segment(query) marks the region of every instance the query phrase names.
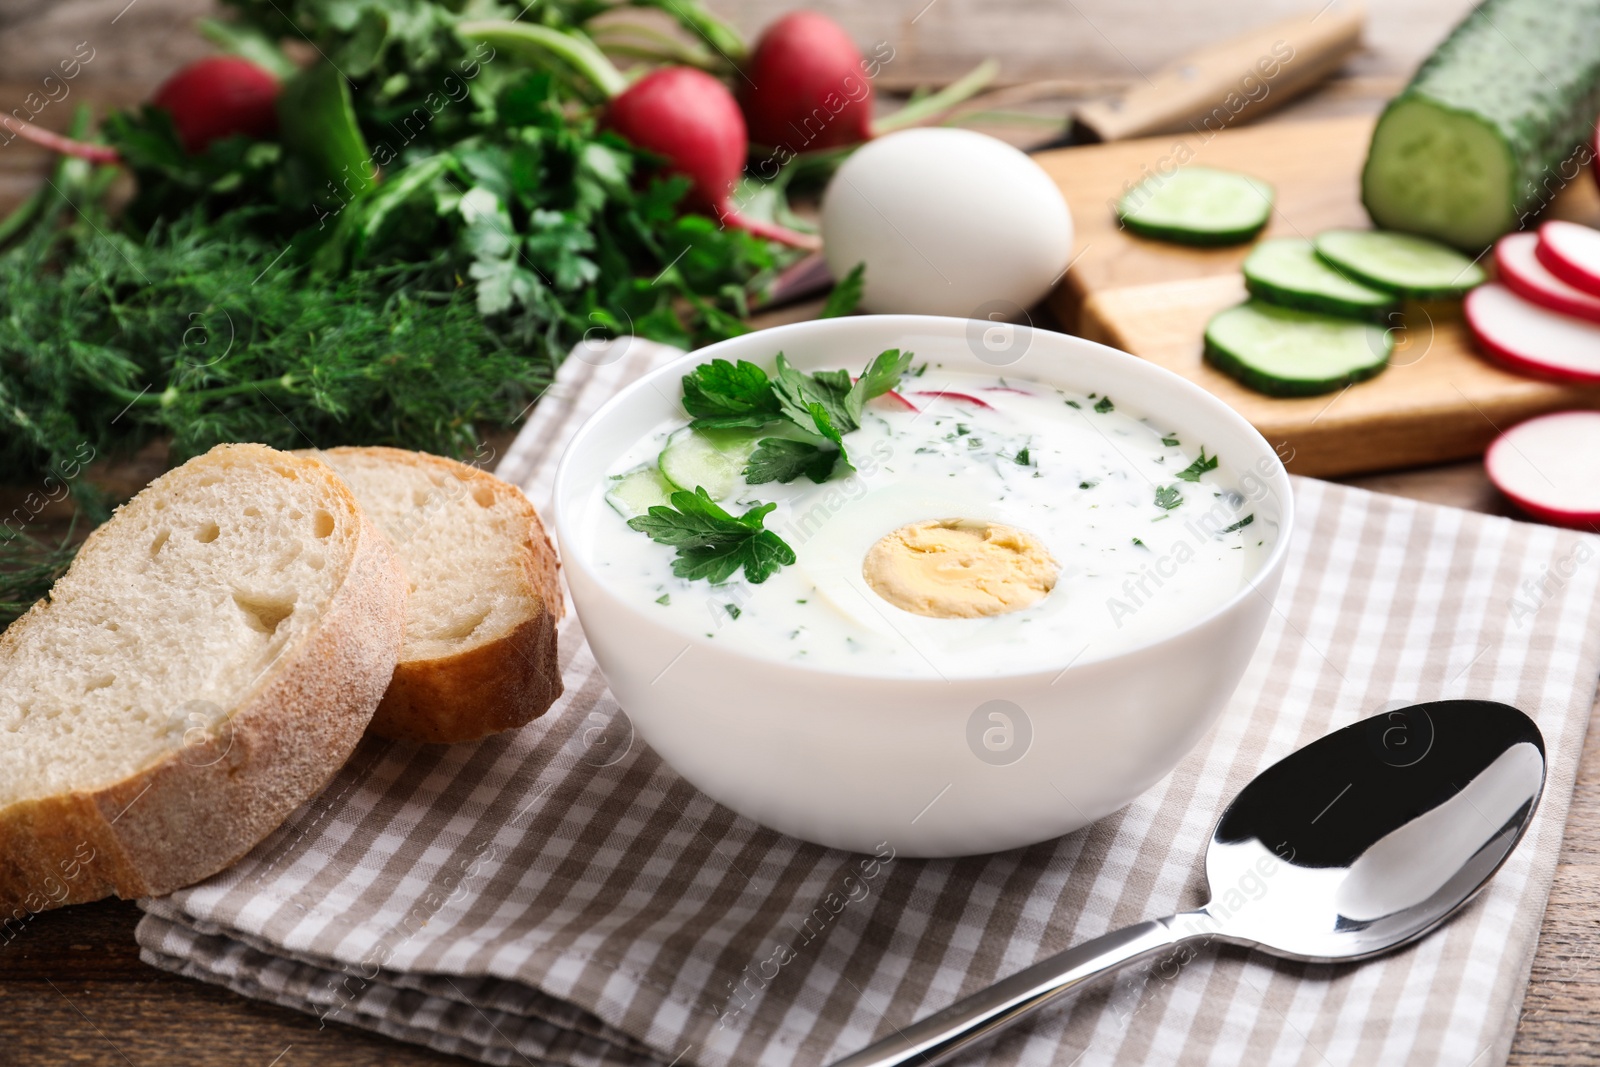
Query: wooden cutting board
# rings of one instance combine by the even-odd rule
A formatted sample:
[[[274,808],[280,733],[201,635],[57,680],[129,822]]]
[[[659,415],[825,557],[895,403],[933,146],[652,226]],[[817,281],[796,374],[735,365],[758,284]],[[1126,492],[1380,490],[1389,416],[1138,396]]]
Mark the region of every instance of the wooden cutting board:
[[[1397,346],[1389,368],[1375,379],[1321,397],[1272,399],[1242,387],[1202,362],[1202,334],[1210,315],[1246,298],[1239,267],[1249,248],[1193,249],[1136,237],[1119,228],[1112,206],[1127,188],[1147,175],[1184,162],[1237,170],[1268,181],[1276,188],[1276,211],[1263,236],[1312,236],[1326,228],[1371,226],[1359,200],[1359,177],[1374,119],[1362,117],[1298,123],[1278,123],[1208,134],[1175,135],[1053,151],[1035,157],[1061,188],[1071,208],[1077,232],[1074,260],[1052,304],[1062,322],[1077,333],[1151,360],[1190,379],[1230,404],[1258,428],[1297,473],[1330,476],[1421,465],[1478,456],[1498,432],[1532,415],[1572,407],[1600,407],[1600,388],[1548,383],[1502,370],[1478,354],[1454,304],[1408,311],[1396,325]],[[1549,215],[1600,225],[1600,197],[1587,170],[1556,196]]]

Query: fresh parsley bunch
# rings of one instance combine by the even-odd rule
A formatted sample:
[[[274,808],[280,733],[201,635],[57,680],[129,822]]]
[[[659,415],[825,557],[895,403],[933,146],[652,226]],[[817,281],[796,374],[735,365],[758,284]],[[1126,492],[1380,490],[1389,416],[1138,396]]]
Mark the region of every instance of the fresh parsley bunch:
[[[804,474],[817,484],[853,469],[842,436],[860,427],[866,402],[893,389],[910,365],[912,353],[894,349],[881,352],[853,382],[847,371],[799,372],[779,352],[774,377],[750,361],[711,360],[683,377],[683,404],[693,429],[781,429],[790,436],[761,437],[743,472],[748,483],[789,482]],[[777,505],[759,502],[737,518],[716,504],[703,487],[691,492],[677,491],[670,496],[670,506],[657,505],[629,520],[630,527],[678,550],[672,573],[682,578],[722,583],[742,569],[748,581],[758,584],[796,559],[793,549],[776,533],[764,529],[764,519]]]
[[[914,354],[893,349],[880,353],[853,382],[847,371],[819,371],[808,375],[792,367],[782,353],[777,354],[775,377],[748,361],[714,360],[697,368],[683,379],[683,404],[695,429],[763,428],[780,424],[791,436],[761,438],[743,474],[752,485],[775,481],[787,484],[803,474],[819,484],[840,473],[853,471],[842,436],[859,428],[866,402],[893,389],[909,367]]]

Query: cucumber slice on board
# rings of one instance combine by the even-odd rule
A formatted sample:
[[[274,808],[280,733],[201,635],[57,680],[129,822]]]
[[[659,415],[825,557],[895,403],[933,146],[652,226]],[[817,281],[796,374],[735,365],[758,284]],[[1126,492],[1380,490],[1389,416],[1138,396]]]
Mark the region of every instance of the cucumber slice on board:
[[[1570,285],[1588,294],[1600,296],[1600,230],[1572,222],[1556,220],[1543,223],[1538,232],[1537,254],[1541,263],[1552,273]]]
[[[670,435],[658,459],[660,472],[674,488],[689,491],[702,487],[715,501],[725,499],[744,483],[743,470],[761,438],[775,435],[759,430],[734,429],[726,430],[699,430],[686,427]]]
[[[1262,242],[1253,249],[1242,265],[1246,286],[1252,295],[1279,306],[1380,322],[1397,308],[1396,294],[1364,284],[1345,275],[1317,255],[1312,242],[1296,238],[1281,238]]]
[[[1464,317],[1481,348],[1498,361],[1523,372],[1566,381],[1600,383],[1600,325],[1555,312],[1526,300],[1498,282],[1477,287],[1464,302]]]
[[[1190,165],[1167,175],[1153,175],[1128,192],[1117,202],[1118,217],[1127,228],[1143,236],[1191,245],[1225,245],[1245,242],[1257,234],[1268,221],[1273,207],[1274,190],[1266,183],[1239,173]]]
[[[1536,233],[1518,232],[1503,236],[1495,245],[1495,258],[1499,280],[1519,296],[1543,307],[1600,323],[1600,297],[1585,292],[1569,284],[1553,273],[1544,265],[1539,256],[1540,237]]]
[[[1362,199],[1376,226],[1435,237],[1458,248],[1477,250],[1526,222],[1559,189],[1579,173],[1572,152],[1590,136],[1600,100],[1600,0],[1488,0],[1469,13],[1417,71],[1407,88],[1389,104],[1376,126],[1362,177]]]
[[[631,518],[646,513],[652,506],[666,506],[670,504],[669,496],[676,489],[662,476],[658,464],[646,464],[612,478],[610,487],[605,495],[606,502],[625,518]]]
[[[1307,396],[1330,392],[1374,376],[1384,369],[1394,346],[1388,331],[1377,325],[1345,318],[1286,308],[1253,300],[1215,314],[1205,330],[1205,358],[1219,370],[1252,389],[1271,396]]]
[[[1414,299],[1451,298],[1456,297],[1487,280],[1485,273],[1471,258],[1435,241],[1407,234],[1357,230],[1329,230],[1317,235],[1314,243],[1318,255],[1355,280]]]

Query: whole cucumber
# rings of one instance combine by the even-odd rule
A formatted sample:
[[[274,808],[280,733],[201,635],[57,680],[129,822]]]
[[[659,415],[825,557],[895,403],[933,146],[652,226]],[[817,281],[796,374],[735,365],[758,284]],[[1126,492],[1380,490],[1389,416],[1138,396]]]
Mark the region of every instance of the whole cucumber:
[[[1600,0],[1487,0],[1471,12],[1421,66],[1406,89],[1389,103],[1377,124],[1362,177],[1363,202],[1376,226],[1434,237],[1465,250],[1477,250],[1534,217],[1590,157],[1586,144],[1600,110]]]

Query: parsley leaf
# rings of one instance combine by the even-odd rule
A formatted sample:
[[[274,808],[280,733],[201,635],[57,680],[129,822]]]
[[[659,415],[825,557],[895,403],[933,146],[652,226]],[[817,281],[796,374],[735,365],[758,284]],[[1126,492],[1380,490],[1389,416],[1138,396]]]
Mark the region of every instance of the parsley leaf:
[[[1199,482],[1201,475],[1218,467],[1218,458],[1214,456],[1207,457],[1203,445],[1199,457],[1185,469],[1175,476],[1182,480],[1192,482]]]
[[[1176,485],[1162,487],[1158,486],[1155,491],[1155,505],[1169,511],[1184,503],[1181,494]]]
[[[739,423],[743,425],[760,425],[779,415],[779,405],[768,376],[759,366],[742,360],[735,364],[719,358],[696,368],[682,379],[684,408],[694,419],[746,419],[764,416],[762,423]]]
[[[865,263],[857,264],[844,278],[837,282],[827,299],[819,317],[824,318],[838,317],[850,314],[855,311],[863,295]]]
[[[810,376],[796,370],[780,352],[776,358],[776,375],[771,384],[783,415],[810,432],[812,421],[811,404],[820,404],[829,417],[829,423],[841,433],[854,431],[858,426],[845,407],[845,399],[852,388],[848,373],[841,371],[824,371]]]
[[[909,368],[913,353],[891,348],[880,353],[866,368],[850,389],[845,399],[846,406],[853,421],[859,425],[866,402],[893,389]]]
[[[775,532],[763,529],[764,517],[776,507],[774,503],[759,504],[736,518],[723,509],[700,487],[693,492],[677,491],[670,496],[671,506],[655,505],[647,513],[628,520],[629,527],[647,534],[655,541],[675,547],[678,558],[674,561],[673,574],[688,580],[705,579],[715,585],[726,581],[743,567],[745,578],[755,585],[763,582],[783,566],[791,565],[797,560],[791,547]]]
[[[1014,460],[1017,465],[1027,466],[1031,464],[1031,459],[1030,448],[1026,446],[1015,454]]]
[[[830,478],[840,453],[806,442],[783,438],[765,438],[760,441],[743,471],[746,480],[752,485],[775,481],[788,484],[803,473],[819,484]]]
[[[1162,446],[1173,447],[1179,446],[1180,442],[1175,435],[1164,435],[1161,439]]]
[[[1095,411],[1102,414],[1114,411],[1114,406],[1108,395],[1100,399],[1094,406]]]
[[[1252,513],[1245,516],[1244,518],[1220,531],[1222,533],[1227,533],[1239,531],[1253,523],[1254,519],[1254,514]]]

